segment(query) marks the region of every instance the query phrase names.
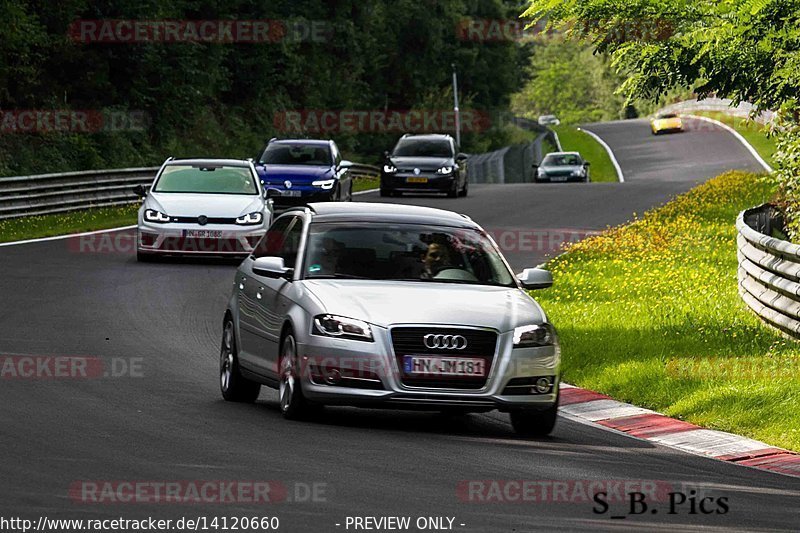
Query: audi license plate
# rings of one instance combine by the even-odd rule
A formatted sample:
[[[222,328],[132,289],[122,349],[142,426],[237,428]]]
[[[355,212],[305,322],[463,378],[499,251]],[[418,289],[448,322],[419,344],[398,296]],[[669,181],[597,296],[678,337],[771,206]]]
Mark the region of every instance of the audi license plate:
[[[407,183],[426,183],[428,182],[428,178],[426,177],[409,177],[406,179]]]
[[[218,239],[222,238],[223,231],[201,230],[183,230],[184,237],[197,238],[211,238]]]
[[[284,197],[300,197],[301,195],[301,191],[297,190],[283,190],[280,194]]]
[[[486,360],[479,358],[465,358],[453,357],[431,356],[408,355],[404,357],[404,372],[409,375],[450,376],[476,376],[481,377],[486,375]]]

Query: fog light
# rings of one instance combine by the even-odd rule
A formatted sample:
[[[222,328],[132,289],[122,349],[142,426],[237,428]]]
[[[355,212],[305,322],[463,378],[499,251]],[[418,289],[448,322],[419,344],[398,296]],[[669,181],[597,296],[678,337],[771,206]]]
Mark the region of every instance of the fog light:
[[[543,394],[549,392],[552,386],[552,384],[549,377],[540,377],[536,382],[534,386],[534,390],[538,393]]]
[[[326,374],[324,378],[325,382],[329,385],[336,385],[341,379],[341,375],[338,369],[326,369]]]

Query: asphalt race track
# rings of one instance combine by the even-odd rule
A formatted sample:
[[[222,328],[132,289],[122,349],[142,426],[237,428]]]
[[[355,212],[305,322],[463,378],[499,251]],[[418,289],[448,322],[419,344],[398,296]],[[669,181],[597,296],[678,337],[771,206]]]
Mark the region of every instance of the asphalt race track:
[[[234,265],[215,262],[137,264],[128,231],[95,237],[114,239],[116,252],[90,241],[60,240],[0,248],[0,355],[99,357],[105,366],[95,379],[0,379],[0,442],[5,459],[0,464],[0,514],[7,517],[89,518],[280,517],[280,531],[347,531],[347,516],[380,516],[453,517],[456,531],[623,530],[675,531],[796,530],[800,519],[800,480],[697,457],[562,418],[551,438],[529,441],[516,438],[505,415],[492,414],[450,418],[430,413],[330,408],[315,422],[286,422],[279,415],[276,393],[264,389],[256,406],[226,403],[219,397],[217,360],[223,310],[232,285]],[[728,168],[759,168],[729,133],[706,127],[681,134],[652,137],[645,121],[630,121],[591,125],[617,152],[627,183],[599,184],[471,186],[469,198],[407,197],[391,200],[463,211],[493,231],[568,230],[578,233],[617,224]],[[204,481],[273,481],[288,492],[285,501],[256,504],[91,503],[84,492],[69,490],[78,483]],[[727,498],[729,513],[691,514],[687,503],[672,515],[662,498],[641,515],[628,515],[628,500],[599,515],[592,510],[598,506],[575,495],[575,487],[617,482],[650,483],[703,497]],[[568,483],[569,502],[549,491],[533,495],[537,501],[486,503],[462,488],[466,480],[526,480]],[[514,267],[533,266],[553,252],[548,245],[509,252]],[[360,200],[379,201],[376,194],[360,196]]]

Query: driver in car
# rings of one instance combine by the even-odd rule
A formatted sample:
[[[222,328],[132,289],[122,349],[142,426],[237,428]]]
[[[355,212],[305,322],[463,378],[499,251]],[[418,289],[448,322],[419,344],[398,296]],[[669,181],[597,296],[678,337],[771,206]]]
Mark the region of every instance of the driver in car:
[[[428,245],[428,248],[422,258],[423,266],[423,271],[421,275],[421,279],[433,279],[441,270],[454,265],[453,257],[453,253],[448,244],[440,240],[436,240]]]

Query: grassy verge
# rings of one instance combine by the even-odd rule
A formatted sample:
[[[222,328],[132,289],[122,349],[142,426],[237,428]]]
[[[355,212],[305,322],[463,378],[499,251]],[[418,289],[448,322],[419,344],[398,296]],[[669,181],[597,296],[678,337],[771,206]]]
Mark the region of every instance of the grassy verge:
[[[774,166],[774,162],[773,157],[776,150],[775,142],[773,138],[767,136],[764,126],[756,122],[720,112],[714,112],[698,111],[691,114],[712,118],[724,123],[732,127],[748,141],[764,160],[772,166]]]
[[[584,159],[591,163],[590,174],[592,181],[599,182],[617,182],[618,178],[616,172],[609,156],[605,149],[595,140],[583,131],[578,131],[576,127],[565,125],[560,125],[552,128],[558,135],[563,151],[576,151],[580,152]]]
[[[800,346],[763,325],[744,305],[737,293],[735,219],[739,210],[769,200],[776,190],[771,178],[740,172],[728,172],[628,224],[578,243],[549,264],[556,281],[555,287],[535,294],[562,334],[565,380],[699,425],[745,435],[776,445],[800,451],[800,360]]]
[[[375,189],[379,188],[380,184],[380,178],[376,177],[374,178],[362,178],[354,179],[353,186],[353,192],[358,192],[366,190]]]
[[[138,204],[133,204],[128,206],[91,209],[75,212],[52,215],[34,216],[0,221],[0,242],[6,242],[54,236],[105,229],[136,224]]]
[[[62,214],[29,217],[0,221],[0,242],[6,242],[47,237],[105,229],[136,224],[137,214],[139,203],[127,206],[110,208],[98,208]],[[379,188],[379,178],[359,178],[354,181],[353,192]]]

